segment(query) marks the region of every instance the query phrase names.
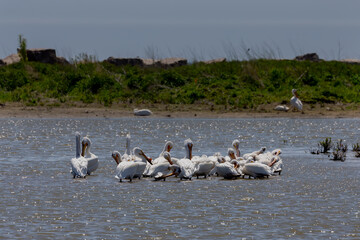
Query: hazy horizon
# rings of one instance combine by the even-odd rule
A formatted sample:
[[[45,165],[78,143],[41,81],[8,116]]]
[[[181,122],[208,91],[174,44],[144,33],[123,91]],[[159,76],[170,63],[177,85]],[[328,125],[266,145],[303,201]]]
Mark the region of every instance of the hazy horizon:
[[[29,48],[55,48],[58,55],[69,59],[83,53],[94,55],[100,60],[110,57],[148,57],[152,54],[159,58],[168,57],[184,57],[190,60],[204,60],[221,57],[234,58],[245,58],[244,49],[250,48],[250,54],[260,54],[266,57],[291,58],[304,53],[316,52],[323,59],[360,58],[360,17],[358,13],[360,2],[354,0],[340,1],[331,0],[303,1],[273,0],[248,0],[244,1],[228,0],[223,1],[207,0],[182,1],[160,0],[127,0],[123,1],[111,0],[100,1],[96,0],[61,1],[37,0],[28,1],[22,0],[3,0],[0,4],[0,59],[16,52],[18,45],[18,35],[22,34],[27,40]]]

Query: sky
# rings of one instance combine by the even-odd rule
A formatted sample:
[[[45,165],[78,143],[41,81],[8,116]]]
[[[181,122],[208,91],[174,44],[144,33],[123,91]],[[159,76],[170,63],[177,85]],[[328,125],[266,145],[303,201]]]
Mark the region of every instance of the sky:
[[[96,57],[99,61],[111,57],[136,57],[149,58],[182,57],[191,60],[207,60],[224,57],[228,59],[244,59],[256,57],[277,58],[293,58],[298,55],[315,52],[322,58],[330,60],[335,59],[355,58],[360,59],[360,1],[356,0],[185,0],[178,1],[170,0],[0,0],[0,59],[16,52],[19,34],[26,38],[28,48],[55,48],[58,56],[70,59],[84,53]]]

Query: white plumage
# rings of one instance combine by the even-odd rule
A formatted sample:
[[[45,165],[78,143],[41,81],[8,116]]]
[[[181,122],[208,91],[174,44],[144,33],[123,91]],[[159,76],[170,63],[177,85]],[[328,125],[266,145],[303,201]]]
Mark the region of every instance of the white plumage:
[[[148,109],[139,109],[141,110],[137,109],[134,109],[134,115],[137,116],[149,116],[153,113]]]
[[[85,178],[87,174],[88,162],[84,157],[80,155],[80,133],[76,132],[76,154],[75,158],[72,158],[70,162],[71,164],[71,173],[75,179],[76,176],[77,177],[81,177]]]
[[[117,164],[115,179],[116,178],[120,180],[121,183],[123,179],[129,179],[130,183],[134,177],[135,174],[137,173],[139,164],[137,162],[131,161],[123,161],[119,152],[118,151],[114,151],[112,154],[112,156],[116,162]]]
[[[191,161],[192,155],[192,150],[193,144],[191,140],[192,139],[186,139],[184,142],[186,157],[181,159],[173,159],[175,164],[179,166],[181,173],[177,176],[181,179],[179,180],[185,179],[189,179],[190,181],[197,169],[194,163],[194,162]]]
[[[82,141],[82,152],[81,156],[82,156],[88,161],[87,174],[89,175],[97,169],[99,164],[98,157],[94,154],[90,152],[91,146],[91,141],[88,137],[84,137]]]
[[[295,108],[301,111],[302,111],[303,107],[303,105],[299,98],[298,97],[297,91],[296,89],[292,89],[292,92],[293,96],[290,101],[291,105]]]

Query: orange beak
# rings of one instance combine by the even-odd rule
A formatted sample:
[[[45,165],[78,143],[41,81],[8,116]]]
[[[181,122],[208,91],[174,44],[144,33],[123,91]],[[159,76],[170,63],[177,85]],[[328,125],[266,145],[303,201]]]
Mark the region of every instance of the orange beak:
[[[117,165],[118,165],[120,161],[119,160],[117,155],[112,155],[113,159],[116,161]]]
[[[192,158],[192,149],[193,145],[191,144],[188,145],[190,154],[190,161]]]
[[[150,164],[152,165],[152,159],[148,157],[142,152],[142,154],[149,163]]]
[[[87,143],[84,144],[83,142],[82,147],[82,151],[81,156],[84,157],[86,146],[87,148]]]

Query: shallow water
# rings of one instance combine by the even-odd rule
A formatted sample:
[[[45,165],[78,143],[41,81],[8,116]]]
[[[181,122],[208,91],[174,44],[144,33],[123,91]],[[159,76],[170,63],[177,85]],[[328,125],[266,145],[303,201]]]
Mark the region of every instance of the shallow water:
[[[0,170],[0,239],[28,238],[43,239],[62,239],[66,238],[87,239],[187,239],[191,238],[208,239],[228,239],[232,238],[253,239],[360,239],[360,187],[359,180],[360,160],[349,150],[346,162],[333,162],[325,155],[311,155],[308,150],[326,137],[345,139],[351,151],[351,144],[359,142],[360,119],[163,119],[123,118],[119,119],[0,119],[0,159],[2,166]],[[281,175],[263,179],[222,180],[218,178],[198,179],[183,181],[173,178],[163,182],[154,182],[148,179],[136,180],[131,183],[119,183],[114,177],[116,165],[110,156],[113,150],[125,151],[125,136],[130,131],[132,138],[132,147],[139,146],[150,156],[156,158],[167,140],[173,141],[175,146],[171,152],[174,157],[184,157],[183,142],[187,137],[194,141],[194,155],[221,153],[225,155],[235,137],[240,140],[242,153],[251,152],[265,146],[270,150],[281,147],[285,167]],[[70,173],[70,160],[75,154],[75,130],[92,139],[92,152],[99,156],[100,166],[95,174],[84,179],[73,179]]]

